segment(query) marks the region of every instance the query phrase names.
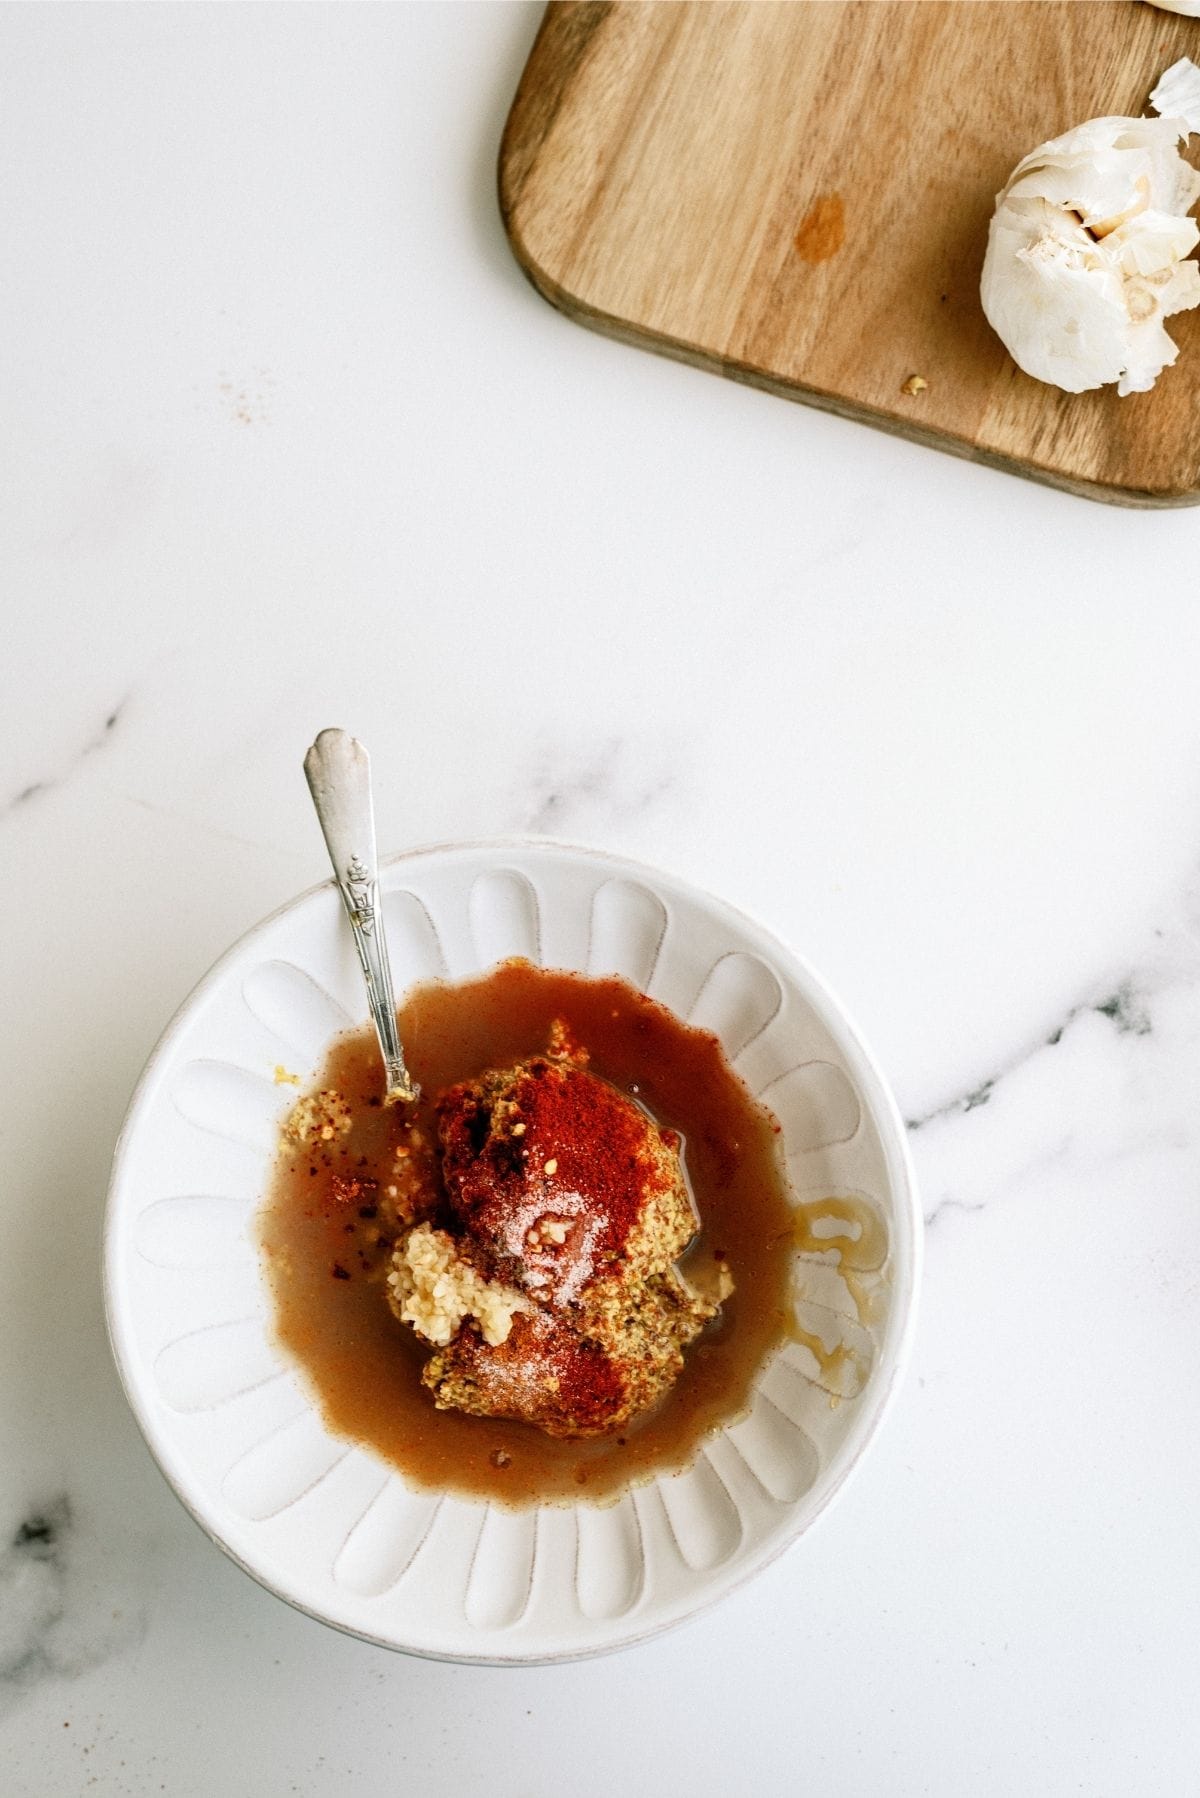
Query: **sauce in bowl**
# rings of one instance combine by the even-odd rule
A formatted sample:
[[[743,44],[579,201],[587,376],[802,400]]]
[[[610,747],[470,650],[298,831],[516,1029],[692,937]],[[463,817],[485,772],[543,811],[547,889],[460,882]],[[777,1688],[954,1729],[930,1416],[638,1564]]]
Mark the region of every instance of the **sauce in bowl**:
[[[791,1331],[790,1281],[796,1247],[796,1215],[782,1164],[777,1123],[731,1070],[715,1035],[692,1029],[622,980],[548,971],[514,960],[469,983],[429,983],[410,991],[398,1014],[409,1066],[423,1093],[416,1108],[384,1108],[378,1045],[368,1030],[335,1041],[315,1086],[341,1095],[341,1124],[308,1146],[284,1139],[258,1224],[278,1340],[305,1371],[328,1429],[371,1448],[415,1485],[514,1505],[612,1500],[632,1484],[688,1466],[707,1435],[745,1410],[757,1369]],[[438,1093],[457,1082],[543,1052],[558,1019],[588,1051],[590,1070],[636,1100],[657,1123],[679,1133],[684,1171],[698,1219],[697,1234],[679,1267],[701,1289],[723,1263],[735,1283],[717,1318],[686,1352],[683,1370],[665,1398],[614,1434],[582,1440],[553,1439],[530,1425],[438,1409],[419,1375],[430,1350],[389,1309],[385,1291],[393,1240],[386,1221],[398,1146],[407,1145],[436,1179],[434,1106]]]

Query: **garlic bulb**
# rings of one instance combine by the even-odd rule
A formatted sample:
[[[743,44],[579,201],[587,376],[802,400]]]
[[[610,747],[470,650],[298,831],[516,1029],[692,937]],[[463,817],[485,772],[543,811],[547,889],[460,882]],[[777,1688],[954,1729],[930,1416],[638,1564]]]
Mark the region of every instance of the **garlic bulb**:
[[[1157,9],[1166,10],[1189,17],[1200,17],[1200,0],[1149,0]]]
[[[1163,320],[1200,304],[1200,269],[1185,258],[1200,240],[1200,227],[1186,214],[1200,195],[1200,177],[1180,155],[1176,146],[1189,132],[1183,119],[1110,117],[1091,120],[1030,152],[1018,165],[997,199],[981,281],[983,312],[1016,362],[1027,374],[1074,393],[1117,382],[1119,395],[1148,390],[1178,353]]]

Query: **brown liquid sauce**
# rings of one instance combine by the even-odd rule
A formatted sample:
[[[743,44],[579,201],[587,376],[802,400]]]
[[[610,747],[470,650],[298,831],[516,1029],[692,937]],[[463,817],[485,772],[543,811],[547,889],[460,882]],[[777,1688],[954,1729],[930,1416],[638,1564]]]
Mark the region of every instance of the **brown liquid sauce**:
[[[274,1300],[276,1337],[306,1371],[328,1428],[375,1450],[416,1485],[513,1504],[612,1500],[627,1486],[688,1465],[705,1436],[746,1409],[755,1372],[787,1332],[796,1222],[779,1153],[777,1124],[731,1071],[715,1036],[691,1029],[623,981],[551,972],[515,960],[470,983],[418,986],[399,1010],[400,1029],[410,1069],[423,1090],[415,1126],[433,1144],[433,1101],[446,1086],[545,1050],[553,1020],[564,1018],[574,1039],[590,1051],[590,1069],[636,1099],[661,1124],[681,1132],[683,1164],[701,1226],[680,1266],[698,1280],[723,1256],[736,1284],[718,1317],[686,1352],[684,1369],[667,1398],[613,1435],[578,1441],[553,1440],[531,1426],[437,1409],[419,1376],[431,1350],[388,1309],[385,1280],[392,1252],[369,1181],[387,1185],[402,1132],[402,1113],[381,1107],[382,1073],[377,1045],[369,1030],[345,1036],[334,1043],[316,1085],[348,1099],[353,1120],[349,1132],[311,1151],[285,1142],[260,1218],[260,1238]]]

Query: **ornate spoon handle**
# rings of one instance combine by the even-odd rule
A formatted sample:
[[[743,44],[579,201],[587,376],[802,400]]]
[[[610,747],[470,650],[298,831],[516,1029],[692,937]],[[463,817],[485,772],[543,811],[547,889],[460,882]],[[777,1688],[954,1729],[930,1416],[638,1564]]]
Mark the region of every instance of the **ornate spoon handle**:
[[[371,792],[369,756],[361,744],[342,729],[323,729],[306,754],[304,768],[366,982],[369,1003],[386,1070],[386,1102],[415,1099],[419,1093],[406,1068],[399,1035],[385,933],[380,915],[375,826]]]

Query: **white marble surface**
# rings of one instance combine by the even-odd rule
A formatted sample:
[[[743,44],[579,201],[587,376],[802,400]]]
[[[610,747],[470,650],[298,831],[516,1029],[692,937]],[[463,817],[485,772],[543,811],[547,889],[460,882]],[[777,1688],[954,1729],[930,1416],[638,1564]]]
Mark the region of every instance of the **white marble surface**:
[[[0,668],[5,1250],[0,1270],[0,1787],[6,1794],[493,1793],[499,1798],[762,1790],[847,1794],[1182,1794],[1196,1790],[1200,1326],[1200,621],[1194,588],[1195,514],[1123,514],[1026,485],[641,355],[569,325],[526,287],[505,247],[492,192],[497,137],[539,10],[526,6],[6,8],[0,22],[5,646]],[[323,871],[298,761],[315,728],[340,721],[375,750],[384,845],[529,829],[655,858],[760,913],[823,971],[860,1019],[909,1115],[930,1225],[921,1333],[905,1393],[844,1501],[783,1563],[717,1612],[646,1648],[595,1664],[512,1673],[417,1663],[336,1636],[265,1595],[200,1536],[158,1477],[123,1402],[103,1338],[97,1245],[109,1154],[136,1071],[182,994],[234,935]]]

